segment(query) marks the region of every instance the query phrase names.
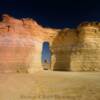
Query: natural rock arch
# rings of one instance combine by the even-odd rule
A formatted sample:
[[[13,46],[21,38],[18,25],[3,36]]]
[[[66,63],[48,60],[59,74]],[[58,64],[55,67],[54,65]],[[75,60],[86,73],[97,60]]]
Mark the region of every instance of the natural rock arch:
[[[52,52],[51,61],[51,70],[55,70],[74,71],[100,71],[100,39],[100,23],[84,23],[75,29],[68,29],[70,28],[62,29],[56,29],[43,27],[39,25],[34,20],[27,18],[29,19],[16,19],[12,17],[7,15],[3,15],[3,19],[0,23],[0,71],[3,72],[26,72],[33,73],[34,71],[43,70],[42,68],[41,59],[42,45],[44,41],[48,41],[50,44],[51,54]],[[9,32],[7,26],[9,26],[10,27]]]

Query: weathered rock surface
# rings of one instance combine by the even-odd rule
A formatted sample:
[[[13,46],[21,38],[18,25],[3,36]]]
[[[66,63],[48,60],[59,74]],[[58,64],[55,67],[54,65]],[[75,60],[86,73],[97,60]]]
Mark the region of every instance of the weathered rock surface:
[[[56,35],[59,30],[56,29],[44,28],[41,26],[37,24],[38,23],[31,19],[21,19],[19,20],[7,15],[3,15],[3,19],[0,23],[0,71],[3,72],[25,72],[29,71],[30,72],[35,72],[33,71],[42,69],[41,64],[41,59],[42,43],[45,41],[52,41],[53,39]]]
[[[72,60],[71,59],[71,64],[72,70],[79,71],[100,71],[100,23],[92,22],[93,23],[88,23],[84,25],[81,25],[78,29],[79,33],[78,37],[79,35],[77,46],[78,47],[74,48],[74,51],[71,56]]]
[[[31,19],[27,18],[20,19],[16,19],[8,15],[3,15],[3,19],[0,23],[0,72],[29,72],[31,73],[38,70],[43,70],[41,62],[42,48],[42,43],[46,41],[50,43],[50,48],[52,53],[51,58],[51,69],[53,70],[82,71],[100,71],[100,45],[100,23],[95,22],[89,23],[84,23],[80,25],[77,29],[68,29],[70,28],[62,29],[56,29],[43,27],[37,24],[37,22]]]

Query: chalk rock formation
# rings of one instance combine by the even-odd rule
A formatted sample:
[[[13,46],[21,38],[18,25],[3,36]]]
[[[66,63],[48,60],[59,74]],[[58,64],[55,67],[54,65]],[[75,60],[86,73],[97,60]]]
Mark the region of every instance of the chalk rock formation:
[[[52,41],[56,34],[59,30],[47,28],[43,28],[43,27],[37,24],[38,23],[31,19],[21,19],[19,20],[7,15],[3,15],[3,19],[0,23],[0,71],[3,72],[35,72],[33,71],[42,69],[41,63],[41,59],[42,43],[45,41]]]
[[[92,23],[84,23],[79,26],[77,30],[78,30],[79,34],[78,35],[78,42],[76,48],[74,48],[74,52],[73,50],[71,57],[72,58],[71,62],[71,66],[72,70],[79,71],[100,71],[100,23],[94,22],[90,22]]]
[[[75,29],[71,29],[67,28],[63,29],[56,29],[43,27],[37,23],[37,22],[30,18],[16,19],[8,15],[3,15],[3,19],[0,23],[0,72],[26,72],[33,73],[34,71],[43,70],[41,62],[42,48],[43,42],[49,42],[52,55],[51,56],[51,70],[56,70],[75,71],[100,71],[100,23],[95,22],[89,23],[83,23],[80,25]]]
[[[71,70],[70,67],[71,60],[72,46],[76,44],[77,44],[77,39],[78,41],[77,37],[76,32],[75,30],[68,29],[64,29],[62,30],[61,30],[53,41],[52,44],[51,48],[52,54],[51,58],[52,62],[51,60],[52,64],[51,62],[51,68],[54,70],[60,70],[67,71]]]
[[[52,62],[51,66],[53,70],[57,70],[78,71],[100,71],[100,23],[96,22],[91,22],[87,23],[83,23],[80,25],[75,29],[67,29],[61,30],[53,41],[52,45],[52,49],[51,49],[53,53],[52,54]]]

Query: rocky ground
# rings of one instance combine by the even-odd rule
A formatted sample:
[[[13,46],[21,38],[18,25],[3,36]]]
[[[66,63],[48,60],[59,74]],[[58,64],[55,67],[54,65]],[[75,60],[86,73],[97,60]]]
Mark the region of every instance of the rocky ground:
[[[59,72],[43,71],[41,72],[37,72],[33,74],[0,74],[0,100],[100,100],[100,73],[98,72]]]

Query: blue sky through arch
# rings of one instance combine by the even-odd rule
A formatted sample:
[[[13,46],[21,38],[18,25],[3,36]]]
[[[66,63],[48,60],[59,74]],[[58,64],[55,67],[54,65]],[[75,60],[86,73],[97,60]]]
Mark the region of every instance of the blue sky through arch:
[[[49,44],[49,42],[44,42],[42,46],[42,62],[43,64],[46,59],[50,64],[51,54]]]

